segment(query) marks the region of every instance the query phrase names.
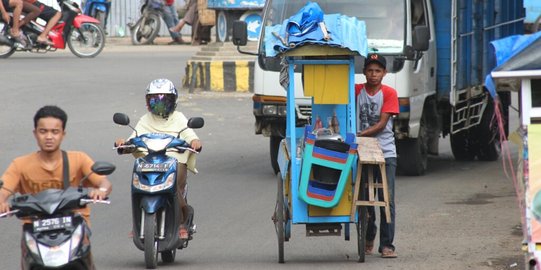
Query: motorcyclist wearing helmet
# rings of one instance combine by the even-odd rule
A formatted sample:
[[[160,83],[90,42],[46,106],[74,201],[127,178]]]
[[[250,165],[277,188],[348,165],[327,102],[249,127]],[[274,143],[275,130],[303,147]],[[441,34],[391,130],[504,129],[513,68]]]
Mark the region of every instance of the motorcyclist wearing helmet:
[[[201,142],[195,132],[189,128],[178,134],[179,131],[187,127],[188,120],[183,113],[175,110],[177,106],[178,91],[170,80],[166,79],[155,79],[147,87],[145,96],[148,112],[140,118],[135,128],[138,134],[155,133],[163,133],[177,136],[189,143],[191,147],[196,150],[200,150],[202,146]],[[188,213],[187,204],[183,195],[185,190],[187,174],[187,170],[197,173],[195,166],[195,156],[188,151],[183,153],[169,152],[166,154],[178,160],[177,173],[177,196],[183,215],[179,235],[181,239],[188,239],[188,230],[185,224]],[[125,140],[121,138],[116,140],[115,144],[116,146],[124,144]],[[129,138],[132,138],[136,136],[135,130]]]

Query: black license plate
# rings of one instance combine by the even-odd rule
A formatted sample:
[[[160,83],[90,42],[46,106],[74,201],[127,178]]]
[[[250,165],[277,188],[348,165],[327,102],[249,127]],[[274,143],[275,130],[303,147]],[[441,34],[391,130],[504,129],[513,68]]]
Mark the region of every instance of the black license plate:
[[[149,163],[143,163],[138,165],[138,170],[142,172],[166,172],[171,168],[172,164],[168,163],[159,163],[155,164]]]
[[[58,217],[45,219],[35,220],[33,223],[33,227],[35,232],[39,232],[46,231],[62,229],[72,227],[72,217],[70,216],[66,216],[64,217]]]

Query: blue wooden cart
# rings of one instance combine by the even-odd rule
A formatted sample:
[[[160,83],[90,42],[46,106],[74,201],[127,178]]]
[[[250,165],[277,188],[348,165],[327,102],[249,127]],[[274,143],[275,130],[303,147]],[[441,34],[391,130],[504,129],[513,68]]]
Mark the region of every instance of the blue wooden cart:
[[[292,225],[301,224],[306,226],[307,236],[337,236],[344,235],[345,240],[350,240],[350,224],[357,228],[357,235],[359,262],[365,262],[365,243],[367,214],[366,207],[356,205],[353,201],[353,190],[357,168],[357,155],[354,80],[354,56],[358,54],[347,49],[320,45],[305,45],[281,54],[287,66],[287,73],[281,74],[284,81],[291,80],[287,87],[287,111],[286,136],[281,143],[278,154],[279,167],[277,200],[273,218],[278,238],[279,263],[284,263],[284,243],[290,239]],[[295,105],[294,72],[295,68],[300,68],[302,72],[304,94],[312,97],[312,115],[309,125],[299,127],[296,122]]]

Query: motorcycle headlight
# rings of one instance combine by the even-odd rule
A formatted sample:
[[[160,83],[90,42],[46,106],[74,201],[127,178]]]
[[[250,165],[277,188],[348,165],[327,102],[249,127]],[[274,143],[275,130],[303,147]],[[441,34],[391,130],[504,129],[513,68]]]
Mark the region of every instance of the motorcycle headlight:
[[[141,183],[137,174],[135,172],[133,175],[133,180],[132,182],[134,187],[143,191],[150,192],[157,192],[166,189],[170,188],[174,183],[175,181],[175,174],[173,173],[168,175],[165,181],[161,184],[150,186]]]
[[[82,225],[79,225],[74,231],[70,239],[66,241],[58,246],[49,247],[38,243],[38,247],[44,266],[49,267],[56,267],[64,265],[68,263],[73,256],[76,256],[77,249],[79,246],[83,237],[83,230]]]
[[[38,257],[40,256],[38,248],[38,244],[31,234],[27,232],[26,231],[24,235],[25,237],[25,241],[27,246],[31,253],[32,253],[38,256]]]

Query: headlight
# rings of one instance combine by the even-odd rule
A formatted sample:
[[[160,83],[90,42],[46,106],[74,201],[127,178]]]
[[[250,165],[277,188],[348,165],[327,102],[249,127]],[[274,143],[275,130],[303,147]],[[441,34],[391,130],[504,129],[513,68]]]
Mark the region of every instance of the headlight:
[[[286,106],[278,106],[278,115],[281,116],[286,116],[287,109]]]
[[[150,138],[143,138],[142,140],[145,144],[149,150],[154,151],[159,151],[165,149],[169,143],[174,139],[172,138],[167,138],[163,139],[163,138],[158,139]]]
[[[175,174],[173,173],[169,174],[164,182],[161,184],[151,186],[140,183],[139,178],[135,172],[133,175],[133,180],[132,182],[134,187],[143,191],[150,192],[156,192],[164,190],[169,188],[174,184],[175,180]]]
[[[27,246],[31,253],[32,253],[38,256],[39,257],[40,255],[38,249],[38,245],[36,241],[30,233],[26,232],[25,231],[24,237],[25,235],[25,241]]]
[[[70,258],[76,255],[77,249],[79,246],[83,237],[83,232],[82,225],[79,225],[75,230],[69,240],[65,242],[58,246],[49,247],[38,243],[38,247],[39,251],[42,255],[41,257],[43,261],[44,266],[49,267],[56,267],[67,264],[70,260]]]
[[[262,109],[263,116],[264,115],[277,115],[277,106],[275,105],[264,105]]]

